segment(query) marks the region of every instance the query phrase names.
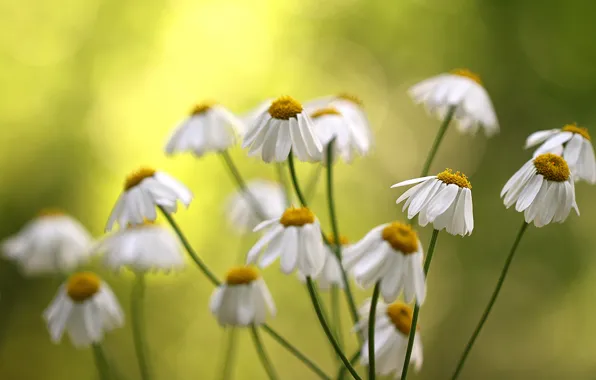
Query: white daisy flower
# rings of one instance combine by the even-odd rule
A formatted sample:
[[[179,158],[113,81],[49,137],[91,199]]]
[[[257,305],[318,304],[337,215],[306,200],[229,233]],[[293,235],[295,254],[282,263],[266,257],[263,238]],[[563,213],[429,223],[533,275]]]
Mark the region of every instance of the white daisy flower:
[[[414,184],[418,184],[402,194],[397,200],[397,204],[407,199],[402,210],[408,209],[408,219],[412,219],[415,215],[419,213],[419,226],[425,226],[429,223],[433,223],[433,228],[437,230],[444,230],[453,235],[471,235],[474,225],[471,185],[466,176],[459,172],[453,173],[450,168],[434,176],[422,177],[404,181],[391,186],[392,188]]]
[[[340,262],[330,246],[324,245],[325,255],[325,262],[323,268],[319,274],[319,275],[312,279],[317,281],[317,283],[320,290],[329,290],[334,284],[340,288],[344,288],[344,283],[342,274],[342,270]],[[339,240],[343,249],[349,247],[347,238],[342,235]],[[328,242],[332,245],[336,244],[332,235],[328,235],[327,238]],[[298,276],[301,281],[305,282],[306,278],[302,273],[298,272]]]
[[[4,240],[1,245],[4,256],[9,259],[14,260],[27,275],[35,275],[47,273],[68,273],[89,259],[93,239],[86,229],[76,220],[59,210],[48,210],[40,211],[38,216],[29,222],[16,234]]]
[[[395,302],[388,305],[380,301],[376,304],[374,349],[375,355],[375,370],[378,375],[385,376],[393,373],[396,379],[400,378],[405,360],[412,321],[413,312],[411,307],[401,302]],[[361,352],[361,363],[364,367],[369,365],[368,336],[369,313],[371,302],[369,299],[359,311],[361,319],[355,330],[362,332],[365,340]],[[421,339],[417,330],[410,359],[410,364],[414,364],[415,371],[420,371],[423,361],[423,351]]]
[[[107,284],[102,281],[97,275],[89,272],[75,273],[60,287],[56,296],[48,308],[44,311],[43,316],[46,321],[53,343],[59,343],[65,330],[69,333],[72,344],[76,347],[83,347],[103,341],[104,333],[123,326],[124,318],[121,308],[115,296]]]
[[[282,272],[289,274],[297,270],[305,276],[316,278],[323,268],[325,263],[325,251],[319,222],[311,211],[305,207],[300,208],[290,208],[285,211],[280,218],[272,219],[261,223],[253,231],[257,231],[267,228],[269,229],[263,236],[250,250],[247,255],[247,264],[252,264],[258,261],[262,269],[272,264],[279,256]],[[264,249],[264,255],[260,255]]]
[[[529,161],[509,179],[500,193],[504,199],[504,203],[507,209],[514,204],[517,212],[524,212],[525,222],[532,223],[537,227],[542,227],[552,222],[557,222],[561,223],[566,220],[572,207],[579,216],[579,210],[576,203],[575,196],[574,182],[566,161],[558,155],[551,153],[546,153],[538,156]]]
[[[163,172],[157,171],[151,168],[143,167],[132,173],[126,178],[124,186],[124,191],[119,197],[111,213],[106,226],[106,231],[110,231],[116,222],[122,227],[132,224],[142,224],[145,220],[154,221],[157,216],[156,207],[162,207],[167,213],[174,213],[177,209],[178,200],[188,207],[193,197],[189,189],[171,176]]]
[[[588,129],[573,124],[569,124],[560,129],[555,129],[539,131],[532,134],[527,139],[525,149],[543,143],[534,153],[534,157],[544,153],[552,153],[562,155],[569,167],[575,181],[584,180],[591,184],[596,184],[596,160]]]
[[[210,305],[211,311],[218,321],[221,326],[240,326],[259,325],[264,324],[268,313],[275,317],[276,311],[273,299],[266,284],[256,269],[247,265],[246,267],[237,267],[230,270],[226,277],[225,283],[216,288],[211,298]]]
[[[242,233],[253,230],[257,225],[265,220],[279,218],[285,210],[287,202],[285,193],[282,186],[278,183],[264,180],[254,180],[247,183],[247,190],[253,198],[248,198],[246,193],[242,191],[238,191],[231,196],[226,203],[226,215],[229,222],[235,229]],[[265,218],[259,217],[260,214],[254,210],[255,205],[251,204],[251,199],[255,201],[261,213],[263,213]]]
[[[343,251],[342,263],[345,269],[351,271],[358,285],[364,288],[369,288],[379,282],[381,294],[386,302],[393,302],[403,290],[405,300],[409,303],[415,298],[419,305],[423,304],[426,294],[425,274],[423,268],[423,251],[422,246],[415,231],[408,225],[397,222],[384,224],[374,228],[361,240]]]
[[[493,106],[487,92],[483,87],[479,76],[466,69],[456,69],[449,73],[445,73],[420,82],[409,89],[409,93],[416,104],[424,103],[429,113],[434,114],[443,121],[451,112],[458,125],[458,130],[463,133],[475,134],[480,126],[488,137],[492,136],[499,132],[499,127]]]
[[[307,114],[303,112],[303,106],[290,96],[283,96],[271,102],[268,108],[260,114],[252,126],[249,126],[247,133],[244,137],[243,148],[249,148],[249,156],[260,155],[265,162],[282,162],[286,160],[291,150],[301,161],[320,161],[322,157],[322,146],[313,130],[312,123]]]
[[[204,102],[195,106],[191,112],[190,116],[180,123],[168,139],[165,148],[166,154],[173,154],[177,153],[190,152],[199,157],[210,152],[220,152],[229,148],[235,144],[237,135],[241,135],[244,131],[244,126],[241,120],[224,107],[212,102]]]
[[[104,253],[104,263],[109,267],[116,270],[126,266],[135,271],[142,272],[153,270],[159,270],[168,271],[182,268],[185,264],[183,255],[177,237],[172,234],[170,230],[153,222],[146,222],[140,225],[131,225],[116,232],[103,239],[93,251]]]

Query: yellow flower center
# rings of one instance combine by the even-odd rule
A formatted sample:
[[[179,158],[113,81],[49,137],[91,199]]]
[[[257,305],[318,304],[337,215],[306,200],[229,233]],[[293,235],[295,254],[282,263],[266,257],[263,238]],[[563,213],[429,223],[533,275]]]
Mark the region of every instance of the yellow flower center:
[[[67,294],[75,303],[81,303],[89,299],[99,291],[101,283],[101,279],[95,274],[91,272],[80,272],[72,275],[68,280],[66,287]]]
[[[386,313],[389,318],[392,322],[398,331],[407,336],[409,336],[410,331],[412,322],[413,312],[411,307],[406,304],[397,301],[387,306]]]
[[[550,181],[561,182],[568,181],[570,174],[570,170],[565,160],[560,156],[550,153],[542,154],[536,157],[533,162],[536,169],[537,173],[541,174],[544,178]]]
[[[348,244],[349,242],[348,238],[344,235],[342,235],[340,234],[339,238],[339,242],[340,246],[343,246]],[[333,233],[330,233],[326,235],[327,241],[332,245],[336,245],[335,237]]]
[[[330,107],[326,107],[328,108],[321,108],[315,111],[311,114],[311,118],[314,119],[318,118],[325,115],[341,115],[341,114],[336,108]]]
[[[282,96],[277,99],[273,101],[268,110],[269,113],[273,118],[283,120],[288,120],[291,118],[295,118],[303,111],[303,107],[298,101],[293,98],[289,96]]]
[[[190,113],[192,116],[199,115],[205,113],[213,107],[216,103],[217,102],[211,101],[205,101],[195,105],[192,109]]]
[[[352,103],[361,107],[363,106],[363,103],[361,99],[355,95],[348,93],[341,93],[337,95],[337,98],[344,100],[346,100],[352,102]]]
[[[260,276],[259,272],[252,266],[241,266],[237,267],[234,267],[227,272],[225,282],[229,285],[246,285],[258,279]]]
[[[310,224],[314,223],[315,217],[314,213],[308,208],[304,207],[296,208],[292,207],[285,210],[279,222],[285,227],[294,226],[300,227],[306,224]]]
[[[482,86],[482,82],[480,76],[474,73],[467,69],[463,68],[459,68],[457,69],[451,70],[450,73],[459,76],[468,78],[472,80]]]
[[[472,187],[466,175],[458,171],[454,173],[449,168],[444,171],[438,174],[436,178],[447,184],[454,184],[462,188],[466,188],[471,189]]]
[[[128,228],[126,229],[143,228],[151,226],[155,226],[158,225],[156,221],[152,221],[145,219],[142,224],[136,224],[128,223],[126,227]]]
[[[579,127],[575,124],[567,124],[569,125],[565,125],[562,129],[562,131],[570,132],[581,135],[581,136],[590,141],[591,141],[591,138],[588,129],[584,127]]]
[[[399,251],[406,255],[414,253],[418,251],[418,241],[416,232],[408,225],[398,222],[393,222],[384,228],[382,232],[382,239],[386,241],[397,251]]]
[[[156,172],[156,170],[148,167],[142,167],[137,170],[129,174],[126,178],[124,186],[125,191],[130,189],[136,186],[142,182],[145,178],[152,177]]]
[[[45,208],[41,209],[38,213],[38,217],[48,217],[63,216],[67,214],[62,210],[58,208],[52,208]]]

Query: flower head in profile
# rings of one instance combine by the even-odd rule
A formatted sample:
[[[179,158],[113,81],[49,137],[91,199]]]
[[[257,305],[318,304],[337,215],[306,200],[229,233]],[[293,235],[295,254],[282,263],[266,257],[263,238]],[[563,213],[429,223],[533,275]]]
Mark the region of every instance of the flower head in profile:
[[[410,226],[397,222],[380,225],[371,230],[363,239],[344,250],[342,263],[345,269],[351,271],[357,283],[364,288],[368,288],[379,282],[381,294],[386,302],[393,302],[399,295],[403,290],[405,300],[409,303],[415,298],[417,303],[421,305],[424,301],[426,294],[425,274],[422,267],[423,255],[423,249],[416,233]]]
[[[1,244],[1,249],[5,257],[15,261],[26,275],[61,273],[68,273],[89,259],[93,240],[89,233],[77,220],[57,209],[48,209],[40,211],[39,215],[26,224],[18,233],[4,240]]]
[[[283,188],[279,183],[263,180],[252,180],[247,183],[246,191],[250,193],[251,197],[250,199],[244,191],[238,191],[230,196],[226,204],[226,215],[229,222],[235,229],[242,233],[253,230],[262,221],[281,217],[286,207],[287,201]],[[260,213],[254,209],[258,206]],[[256,203],[256,206],[251,202],[253,199]]]
[[[165,147],[166,154],[173,154],[177,153],[190,152],[199,157],[210,152],[221,152],[233,146],[236,142],[237,136],[244,132],[244,126],[241,120],[239,119],[223,106],[212,102],[205,102],[195,105],[187,118],[180,123],[169,137]]]
[[[408,218],[411,219],[419,213],[419,226],[425,226],[431,222],[434,229],[441,230],[445,229],[450,234],[463,236],[471,234],[474,226],[471,185],[468,179],[464,174],[447,169],[435,176],[430,176],[412,179],[395,184],[391,188],[417,184],[402,194],[396,201],[397,205],[406,199],[403,210],[408,209]]]
[[[532,223],[537,227],[542,227],[552,222],[557,222],[561,223],[566,220],[572,208],[580,215],[575,198],[574,182],[567,163],[561,156],[551,153],[546,153],[537,156],[522,166],[507,182],[501,192],[501,197],[504,197],[504,203],[507,209],[514,204],[517,212],[524,212],[525,222]]]
[[[463,133],[475,134],[479,127],[483,128],[486,135],[490,137],[499,132],[499,127],[493,106],[487,92],[483,86],[479,76],[466,69],[458,69],[425,80],[415,85],[409,89],[409,93],[416,104],[424,104],[429,113],[434,114],[443,121],[453,108],[453,118],[457,121],[458,130]]]
[[[378,375],[385,376],[392,374],[398,379],[403,369],[412,322],[413,312],[412,307],[398,301],[387,305],[380,300],[376,305],[375,326],[375,335],[374,348],[376,363],[375,369]],[[361,319],[355,330],[361,332],[366,339],[361,350],[361,364],[366,367],[369,363],[368,340],[369,311],[372,302],[368,299],[359,310]],[[416,331],[410,362],[416,371],[420,371],[423,361],[423,352],[421,338]]]
[[[172,234],[170,230],[153,222],[146,221],[143,225],[130,225],[106,237],[96,245],[95,251],[104,253],[104,263],[109,267],[115,270],[127,267],[137,272],[144,272],[154,270],[170,271],[182,268],[184,264],[184,258],[177,237]]]
[[[260,325],[264,323],[268,313],[274,316],[276,314],[276,310],[273,299],[267,286],[257,270],[254,267],[248,266],[236,267],[229,270],[224,283],[214,290],[210,303],[210,307],[211,311],[218,321],[221,326],[239,326]]]
[[[584,180],[591,184],[596,184],[596,160],[589,132],[587,128],[579,127],[574,124],[569,124],[559,129],[544,130],[536,132],[530,135],[526,141],[526,149],[541,144],[539,148],[534,152],[534,157],[546,153],[552,153],[560,155],[565,159],[573,176],[575,181]]]
[[[268,108],[262,111],[260,115],[255,118],[253,124],[249,126],[243,142],[243,148],[249,148],[249,156],[260,155],[265,162],[282,162],[286,160],[291,150],[300,161],[320,161],[322,157],[322,146],[315,134],[309,116],[305,113],[301,104],[290,96],[282,96],[271,102]]]
[[[313,278],[317,283],[320,290],[327,290],[334,286],[341,288],[345,287],[344,286],[341,263],[333,251],[333,248],[338,245],[344,249],[350,246],[346,237],[341,235],[337,243],[332,235],[328,235],[327,240],[329,244],[324,246],[325,256],[325,260],[322,271],[317,276]],[[301,281],[305,282],[305,276],[299,272],[298,275]]]
[[[284,211],[280,218],[272,219],[264,222],[257,226],[254,231],[258,231],[267,228],[268,230],[250,250],[247,255],[247,264],[252,264],[258,261],[261,268],[265,268],[271,264],[279,257],[282,270],[285,274],[289,274],[297,270],[305,276],[316,278],[323,268],[325,263],[325,252],[319,223],[312,211],[305,207],[296,208],[292,207]]]
[[[69,334],[72,344],[76,347],[84,347],[94,343],[100,343],[103,339],[104,333],[123,326],[124,322],[123,313],[115,296],[109,287],[95,273],[81,272],[72,275],[59,289],[57,294],[48,308],[44,311],[43,316],[46,321],[53,343],[59,343],[65,330]]]
[[[154,221],[157,216],[156,207],[161,207],[166,213],[174,213],[177,209],[177,202],[180,201],[188,208],[193,196],[189,189],[171,176],[163,172],[147,167],[143,167],[128,175],[124,184],[124,190],[119,197],[111,213],[106,226],[106,231],[110,231],[116,222],[122,227],[132,224],[143,224],[146,220],[150,221]]]

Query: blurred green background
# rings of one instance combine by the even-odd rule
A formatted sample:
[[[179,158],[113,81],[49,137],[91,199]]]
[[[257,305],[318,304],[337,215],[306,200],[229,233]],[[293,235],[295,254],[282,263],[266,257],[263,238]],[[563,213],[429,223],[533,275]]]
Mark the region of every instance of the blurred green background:
[[[471,237],[462,238],[441,234],[429,279],[428,298],[421,315],[425,365],[415,379],[443,379],[449,376],[489,296],[523,215],[504,208],[498,196],[502,185],[532,154],[522,149],[525,137],[534,130],[555,128],[574,121],[591,128],[596,122],[596,59],[594,3],[580,0],[399,0],[305,0],[299,1],[181,0],[127,1],[105,0],[0,0],[0,211],[0,237],[14,234],[40,207],[60,206],[81,220],[98,238],[127,173],[140,165],[151,165],[169,172],[191,187],[196,197],[190,208],[175,215],[199,252],[220,275],[251,242],[236,236],[223,218],[223,201],[235,188],[216,155],[197,160],[187,155],[168,160],[161,151],[168,133],[198,99],[216,99],[241,114],[266,98],[288,93],[301,100],[346,90],[361,96],[377,136],[374,154],[351,165],[337,164],[337,199],[341,230],[355,241],[377,224],[404,217],[394,202],[402,191],[388,189],[394,183],[417,175],[439,125],[406,97],[407,88],[419,80],[453,68],[466,67],[480,75],[493,100],[502,130],[496,138],[462,136],[450,129],[432,171],[438,172],[447,166],[464,171],[472,178],[476,227]],[[581,218],[572,214],[565,224],[528,230],[496,307],[469,360],[461,379],[596,379],[596,326],[593,322],[596,282],[594,189],[583,183],[576,186]],[[212,288],[191,263],[182,274],[151,277],[147,297],[148,337],[156,380],[217,379],[226,338],[206,307]],[[52,345],[40,315],[53,296],[59,282],[51,278],[24,279],[9,262],[0,260],[0,379],[90,379],[96,376],[90,350],[74,350],[66,338],[60,345]],[[270,323],[331,373],[336,366],[302,285],[295,278],[283,276],[275,265],[264,272],[280,312]],[[127,379],[138,379],[129,327],[108,334],[105,347]],[[265,379],[247,332],[241,332],[235,379]],[[265,343],[283,379],[310,379],[314,376],[265,335]],[[232,153],[247,178],[274,178],[273,168],[249,158],[237,147]],[[110,273],[96,266],[113,288],[127,311],[132,276]],[[313,205],[324,226],[329,226],[322,182]],[[312,167],[301,163],[299,170],[305,181]],[[421,231],[425,246],[430,235],[428,229]],[[360,301],[371,293],[358,291]],[[344,313],[344,331],[351,328]],[[349,350],[357,349],[352,335]]]

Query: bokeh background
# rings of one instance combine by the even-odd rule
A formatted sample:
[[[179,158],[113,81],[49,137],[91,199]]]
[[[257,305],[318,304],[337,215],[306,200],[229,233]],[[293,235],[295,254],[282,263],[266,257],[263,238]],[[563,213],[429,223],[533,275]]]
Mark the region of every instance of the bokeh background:
[[[388,189],[391,184],[417,175],[439,124],[410,102],[405,90],[420,79],[461,66],[480,74],[492,98],[502,127],[501,135],[487,141],[483,135],[463,136],[450,129],[432,171],[438,172],[448,166],[468,173],[474,187],[475,231],[469,238],[441,234],[429,279],[428,298],[421,315],[425,360],[423,370],[412,379],[448,379],[490,293],[523,216],[503,207],[498,195],[503,184],[532,154],[522,149],[525,137],[533,130],[555,128],[572,121],[588,127],[596,126],[596,47],[593,43],[595,3],[579,0],[399,0],[303,0],[299,1],[183,0],[126,1],[106,0],[0,0],[0,237],[13,234],[42,207],[59,206],[78,218],[99,238],[126,174],[140,165],[156,166],[183,180],[196,194],[192,206],[175,215],[199,253],[219,275],[257,238],[242,239],[231,230],[222,213],[225,198],[235,189],[218,156],[165,158],[162,149],[167,136],[196,100],[215,99],[241,114],[263,99],[288,93],[302,100],[347,90],[362,97],[377,138],[374,154],[351,165],[337,164],[337,198],[341,231],[356,241],[377,224],[405,217],[393,203],[402,191]],[[581,218],[572,214],[565,224],[528,229],[497,305],[470,358],[461,379],[596,379],[596,326],[594,322],[596,278],[595,242],[596,204],[593,188],[583,183],[576,186]],[[147,294],[148,337],[155,379],[218,379],[227,337],[206,308],[212,287],[192,264],[182,274],[151,277]],[[0,378],[4,380],[33,379],[95,379],[91,351],[73,349],[66,338],[59,346],[51,343],[40,315],[55,293],[59,281],[52,278],[24,278],[10,262],[0,260]],[[294,278],[281,275],[275,264],[264,273],[280,311],[271,324],[331,373],[337,368],[302,285]],[[126,379],[139,379],[129,327],[108,335],[104,346]],[[246,330],[239,333],[235,379],[265,379]],[[315,378],[266,335],[265,343],[283,380]],[[238,147],[231,152],[247,178],[274,178],[274,169],[250,158]],[[130,302],[131,274],[111,274],[96,263],[91,265],[113,286],[126,311]],[[313,204],[324,226],[329,226],[322,182]],[[299,171],[305,181],[314,166],[300,163]],[[350,329],[347,311],[343,316],[346,335]],[[425,246],[430,236],[427,229],[420,231]],[[355,337],[350,336],[350,351],[356,350]],[[370,292],[357,291],[362,301]]]

